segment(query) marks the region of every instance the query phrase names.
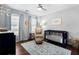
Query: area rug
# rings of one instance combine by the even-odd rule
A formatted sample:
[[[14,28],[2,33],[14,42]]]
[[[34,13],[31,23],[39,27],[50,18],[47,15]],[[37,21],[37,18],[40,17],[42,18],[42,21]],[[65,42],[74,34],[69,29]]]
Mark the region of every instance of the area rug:
[[[29,54],[30,53],[32,55],[70,55],[71,53],[71,51],[67,49],[60,47],[50,43],[44,41],[42,44],[36,44],[35,41],[30,41],[28,42],[20,44],[25,48],[26,52],[27,50]]]

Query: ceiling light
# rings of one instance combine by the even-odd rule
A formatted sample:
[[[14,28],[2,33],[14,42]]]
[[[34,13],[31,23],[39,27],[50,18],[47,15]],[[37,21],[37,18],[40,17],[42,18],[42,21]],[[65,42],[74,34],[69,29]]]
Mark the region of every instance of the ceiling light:
[[[38,10],[41,11],[43,9],[39,7],[38,6]]]

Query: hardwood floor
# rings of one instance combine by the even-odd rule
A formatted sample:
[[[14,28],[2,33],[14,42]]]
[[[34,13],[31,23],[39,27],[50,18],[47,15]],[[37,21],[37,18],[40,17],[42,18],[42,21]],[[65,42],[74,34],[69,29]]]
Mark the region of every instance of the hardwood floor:
[[[75,48],[71,49],[72,53],[70,54],[75,55],[79,55],[79,49],[73,49]]]
[[[16,55],[29,55],[29,53],[22,47],[20,43],[16,43]]]
[[[21,42],[22,43],[28,42],[34,39],[31,39],[22,41],[16,43],[16,55],[31,55],[21,46]]]

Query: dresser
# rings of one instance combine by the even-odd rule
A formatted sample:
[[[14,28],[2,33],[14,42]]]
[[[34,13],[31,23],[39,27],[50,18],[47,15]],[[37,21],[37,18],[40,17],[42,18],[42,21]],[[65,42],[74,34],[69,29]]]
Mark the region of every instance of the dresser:
[[[15,53],[15,36],[13,32],[0,32],[0,55],[14,55]]]

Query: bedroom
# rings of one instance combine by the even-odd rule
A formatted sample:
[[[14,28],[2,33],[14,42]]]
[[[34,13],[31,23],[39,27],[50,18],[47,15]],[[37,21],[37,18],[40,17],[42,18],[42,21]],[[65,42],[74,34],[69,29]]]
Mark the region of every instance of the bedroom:
[[[0,4],[0,35],[1,39],[4,39],[4,42],[1,40],[0,42],[1,44],[0,48],[3,50],[0,50],[0,54],[10,54],[23,55],[27,55],[25,54],[30,55],[28,54],[33,55],[78,55],[79,53],[79,26],[78,28],[79,22],[78,24],[79,20],[78,21],[79,17],[79,4]],[[5,38],[10,39],[11,39],[10,41],[6,40],[5,39]],[[9,45],[11,46],[7,48],[5,45],[9,46]],[[4,43],[4,47],[1,46],[3,46],[3,42]],[[7,43],[8,41],[9,43],[8,45]],[[7,36],[6,34],[7,32]],[[16,45],[16,49],[15,47]],[[5,35],[2,35],[3,34]],[[6,42],[6,45],[5,43]],[[7,51],[9,52],[6,52]]]

